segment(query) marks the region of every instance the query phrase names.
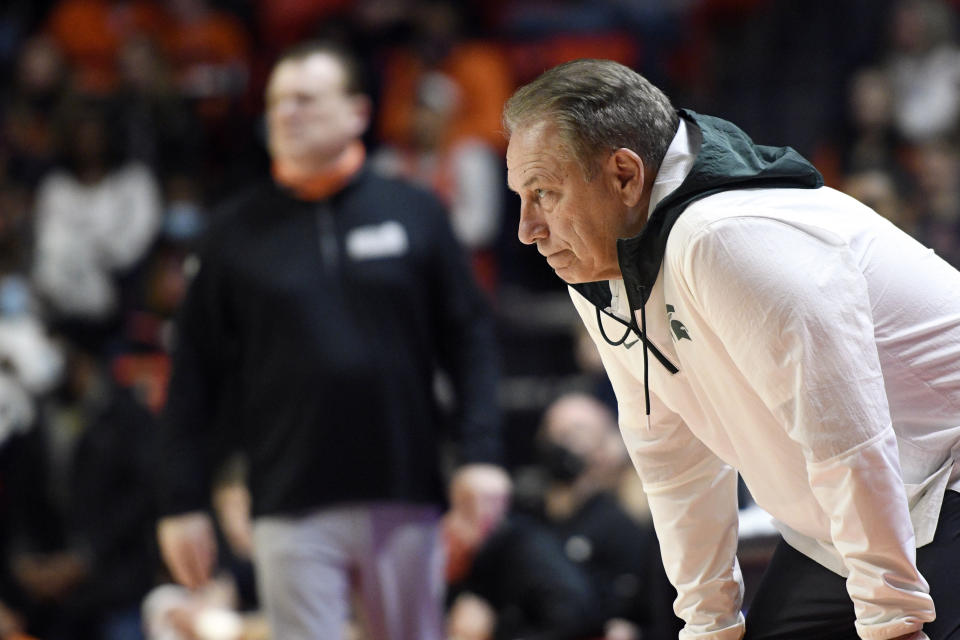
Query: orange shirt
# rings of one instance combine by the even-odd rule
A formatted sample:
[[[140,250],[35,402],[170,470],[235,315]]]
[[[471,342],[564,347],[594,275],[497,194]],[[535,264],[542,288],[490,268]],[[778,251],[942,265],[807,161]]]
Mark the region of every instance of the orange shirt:
[[[299,197],[305,200],[322,200],[334,194],[344,187],[349,181],[363,166],[366,155],[365,148],[361,142],[355,141],[347,146],[339,157],[325,170],[309,174],[293,164],[274,160],[272,167],[272,175],[278,184],[290,189]]]

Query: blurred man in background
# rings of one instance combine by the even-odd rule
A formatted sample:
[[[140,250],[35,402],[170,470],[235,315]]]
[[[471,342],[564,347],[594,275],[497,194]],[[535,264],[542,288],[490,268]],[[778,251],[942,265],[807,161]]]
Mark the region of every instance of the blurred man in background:
[[[267,120],[274,181],[238,196],[213,226],[200,253],[200,265],[179,315],[162,440],[163,517],[158,527],[161,550],[175,579],[190,587],[208,580],[214,559],[214,532],[206,511],[211,473],[221,453],[238,448],[246,456],[254,522],[254,554],[260,598],[276,638],[341,638],[352,592],[357,593],[368,634],[373,638],[425,640],[441,638],[443,579],[438,507],[444,494],[440,450],[448,436],[434,386],[437,365],[448,374],[455,393],[460,466],[453,478],[465,478],[480,464],[499,473],[498,413],[495,402],[496,362],[492,321],[441,205],[424,191],[368,172],[361,137],[367,127],[371,108],[353,60],[342,50],[323,44],[305,44],[289,52],[278,61],[267,84]]]

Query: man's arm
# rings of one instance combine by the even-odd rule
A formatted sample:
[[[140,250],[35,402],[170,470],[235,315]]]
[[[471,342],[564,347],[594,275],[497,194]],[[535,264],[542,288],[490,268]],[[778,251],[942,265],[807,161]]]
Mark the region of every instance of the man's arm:
[[[161,554],[175,580],[191,588],[201,586],[210,578],[216,559],[216,543],[212,521],[208,513],[211,482],[211,465],[215,401],[219,398],[231,352],[227,338],[228,332],[222,316],[221,292],[216,277],[216,264],[207,256],[192,281],[177,317],[172,355],[172,372],[167,402],[162,415],[159,439],[158,474],[160,519],[156,528]]]
[[[438,345],[442,366],[450,376],[456,393],[458,452],[461,463],[502,463],[501,418],[497,396],[499,377],[498,349],[492,314],[486,299],[479,289],[466,259],[466,251],[457,243],[445,215],[439,212],[434,232],[433,269],[434,285],[433,298],[439,332]]]
[[[914,538],[876,344],[866,282],[848,248],[842,242],[816,237],[788,224],[764,218],[737,218],[716,223],[689,243],[682,264],[697,266],[681,269],[698,309],[720,338],[734,363],[805,457],[808,482],[823,511],[830,517],[832,541],[848,570],[847,588],[856,609],[858,633],[864,638],[885,639],[917,631],[935,616],[926,582],[916,569]]]
[[[571,296],[597,347],[617,396],[621,431],[629,454],[642,480],[659,542],[665,570],[678,595],[673,611],[687,623],[680,637],[684,640],[707,638],[714,640],[738,640],[744,631],[744,620],[740,610],[743,592],[742,582],[736,558],[737,522],[736,473],[696,439],[679,417],[665,406],[651,392],[651,428],[646,425],[643,383],[622,364],[615,350],[600,337],[592,305],[571,289]]]

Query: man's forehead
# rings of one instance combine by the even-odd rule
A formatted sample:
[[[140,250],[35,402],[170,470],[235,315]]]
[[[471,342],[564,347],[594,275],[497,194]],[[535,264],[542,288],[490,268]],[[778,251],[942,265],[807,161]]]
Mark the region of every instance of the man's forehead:
[[[309,93],[318,93],[332,88],[336,86],[345,86],[345,71],[336,59],[331,55],[318,51],[303,58],[296,58],[283,61],[276,66],[270,77],[267,88],[268,93],[282,89],[289,89],[294,86],[298,91]]]
[[[508,182],[512,188],[522,187],[526,184],[540,179],[559,179],[562,164],[568,160],[564,145],[562,145],[555,126],[547,122],[540,121],[531,125],[518,128],[511,136],[507,149],[506,160],[508,172]]]
[[[591,397],[574,395],[557,400],[551,408],[549,408],[544,423],[557,432],[579,432],[604,426],[613,419],[606,408],[598,401]]]
[[[516,155],[530,152],[552,142],[557,135],[557,126],[548,120],[539,120],[516,127],[513,131],[509,140],[507,154],[509,159],[511,154]]]

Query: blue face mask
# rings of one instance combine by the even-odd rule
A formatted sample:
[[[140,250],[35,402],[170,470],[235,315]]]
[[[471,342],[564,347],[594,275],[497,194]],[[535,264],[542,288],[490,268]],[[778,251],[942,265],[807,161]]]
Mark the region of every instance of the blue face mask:
[[[193,239],[201,232],[204,225],[204,216],[199,206],[194,202],[187,200],[171,201],[167,209],[164,219],[163,232],[166,237],[175,241],[184,241]]]

